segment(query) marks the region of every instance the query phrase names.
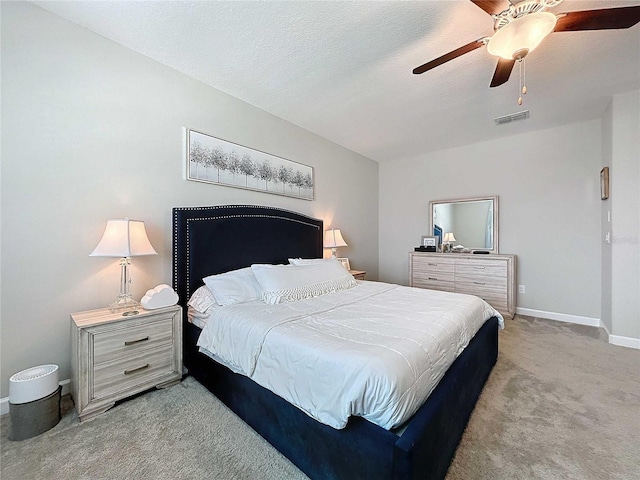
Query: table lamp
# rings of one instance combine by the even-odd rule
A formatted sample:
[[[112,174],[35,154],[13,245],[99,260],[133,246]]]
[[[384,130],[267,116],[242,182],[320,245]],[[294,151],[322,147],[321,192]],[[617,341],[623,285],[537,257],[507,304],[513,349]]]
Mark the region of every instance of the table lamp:
[[[455,242],[456,240],[454,235],[453,232],[448,232],[444,234],[443,242],[447,247],[447,251],[451,251],[451,242]]]
[[[336,253],[337,247],[341,247],[348,246],[342,236],[340,229],[329,229],[325,232],[324,241],[324,248],[332,248],[332,258],[336,258]]]
[[[121,273],[120,293],[110,307],[112,312],[124,311],[123,316],[139,314],[140,303],[134,300],[131,295],[129,289],[131,281],[129,271],[132,256],[156,255],[157,253],[149,242],[143,221],[125,219],[111,219],[107,221],[107,226],[99,243],[89,256],[106,257],[120,257]]]

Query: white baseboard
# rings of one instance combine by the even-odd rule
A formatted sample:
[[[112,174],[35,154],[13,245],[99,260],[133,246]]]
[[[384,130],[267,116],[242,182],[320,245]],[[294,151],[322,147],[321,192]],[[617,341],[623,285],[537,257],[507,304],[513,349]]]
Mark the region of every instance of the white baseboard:
[[[626,337],[615,335],[609,334],[609,343],[614,345],[626,347],[636,349],[640,349],[640,339],[630,337]]]
[[[9,397],[5,397],[0,399],[0,416],[5,415],[9,413]],[[62,385],[62,390],[61,394],[64,395],[70,393],[70,379],[66,379],[58,382],[61,387]]]
[[[597,327],[601,327],[603,326],[600,319],[596,318],[550,312],[517,307],[516,310],[516,314],[517,314],[560,321],[577,324]]]
[[[625,337],[611,334],[601,320],[596,318],[571,315],[536,310],[518,307],[516,310],[516,314],[566,322],[571,323],[596,327],[603,328],[606,332],[608,336],[608,342],[614,345],[637,349],[640,349],[640,339],[629,337]]]

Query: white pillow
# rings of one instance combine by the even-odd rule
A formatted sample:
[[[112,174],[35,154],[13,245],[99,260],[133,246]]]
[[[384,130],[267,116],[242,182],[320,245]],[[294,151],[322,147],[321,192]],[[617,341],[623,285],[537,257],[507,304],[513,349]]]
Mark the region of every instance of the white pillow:
[[[248,302],[261,299],[262,291],[252,271],[251,267],[246,267],[241,269],[206,277],[203,280],[210,291],[214,294],[217,304],[222,306]]]
[[[346,271],[338,261],[300,265],[265,265],[257,264],[251,266],[254,274],[263,291],[262,299],[265,303],[272,304],[282,303],[320,296],[329,293],[350,288],[357,285],[353,276]]]
[[[200,313],[206,314],[213,306],[218,306],[215,298],[211,291],[204,285],[197,289],[190,298],[187,304]]]
[[[288,260],[290,265],[310,265],[321,264],[325,262],[337,262],[337,260],[333,258],[326,258],[328,259],[320,258],[305,259],[301,258],[289,258]]]

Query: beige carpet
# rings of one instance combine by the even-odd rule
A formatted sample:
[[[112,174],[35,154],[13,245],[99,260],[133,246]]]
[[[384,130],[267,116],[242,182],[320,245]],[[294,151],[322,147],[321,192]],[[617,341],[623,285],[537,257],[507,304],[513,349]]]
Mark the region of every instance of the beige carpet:
[[[640,479],[640,352],[607,344],[598,329],[516,316],[500,334],[500,354],[498,362],[474,412],[446,480],[491,479]],[[43,435],[20,442],[7,441],[8,416],[2,418],[0,479],[5,480],[70,479],[302,479],[307,478],[194,380],[188,378],[179,385],[160,391],[153,391],[122,403],[96,419],[80,424],[69,403],[61,423]]]

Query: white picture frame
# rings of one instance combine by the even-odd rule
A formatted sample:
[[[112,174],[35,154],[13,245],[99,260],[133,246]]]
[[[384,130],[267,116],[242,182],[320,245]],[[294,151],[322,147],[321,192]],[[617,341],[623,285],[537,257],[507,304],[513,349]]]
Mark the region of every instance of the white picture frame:
[[[437,248],[439,240],[439,236],[423,236],[425,235],[421,236],[421,246],[424,247],[433,247]]]
[[[350,265],[349,259],[347,258],[337,258],[337,259],[347,271],[351,270]]]

